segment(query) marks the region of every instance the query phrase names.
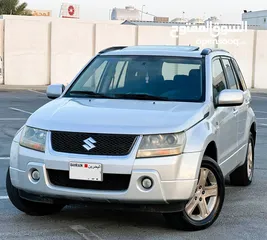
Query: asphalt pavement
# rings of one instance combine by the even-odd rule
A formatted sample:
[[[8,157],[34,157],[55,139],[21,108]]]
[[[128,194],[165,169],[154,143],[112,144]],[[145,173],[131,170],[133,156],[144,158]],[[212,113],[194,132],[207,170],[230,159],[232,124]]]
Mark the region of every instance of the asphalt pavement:
[[[52,216],[40,217],[31,217],[24,214],[13,207],[7,196],[5,186],[5,177],[8,166],[8,160],[11,142],[13,137],[16,132],[26,121],[30,114],[41,106],[49,101],[44,93],[40,91],[17,90],[5,91],[0,88],[0,240],[11,240],[15,239],[30,240],[34,239],[38,240],[59,239],[70,240],[116,240],[120,239],[124,240],[159,239],[165,240],[192,239],[250,239],[267,239],[267,191],[264,190],[267,185],[267,94],[254,92],[252,105],[257,117],[258,125],[257,142],[255,156],[255,172],[254,181],[252,185],[247,188],[227,186],[226,191],[225,202],[221,213],[214,225],[206,230],[197,232],[186,232],[178,231],[168,228],[161,214],[122,212],[93,209],[87,206],[79,205],[70,206],[63,209],[61,213]]]

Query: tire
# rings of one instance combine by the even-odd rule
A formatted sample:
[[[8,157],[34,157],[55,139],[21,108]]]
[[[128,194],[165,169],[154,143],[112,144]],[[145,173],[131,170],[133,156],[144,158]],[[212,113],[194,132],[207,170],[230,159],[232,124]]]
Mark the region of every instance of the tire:
[[[253,179],[254,171],[254,141],[252,133],[250,133],[249,138],[247,150],[245,163],[234,171],[234,172],[230,174],[230,181],[232,185],[239,186],[247,186],[251,184]]]
[[[206,229],[214,223],[218,217],[221,211],[223,205],[225,194],[225,184],[224,177],[220,168],[218,164],[210,157],[204,156],[202,163],[197,187],[196,192],[193,198],[189,200],[185,208],[182,212],[164,214],[165,219],[168,224],[173,228],[180,230],[192,231],[196,231]],[[203,175],[205,179],[205,174],[209,175],[206,180],[200,180]],[[208,209],[208,211],[203,211],[203,209]],[[203,208],[206,203],[207,207]],[[205,212],[207,214],[201,214]],[[205,183],[203,186],[203,181]]]
[[[60,212],[64,207],[64,205],[39,203],[26,200],[20,197],[18,189],[13,186],[11,182],[9,169],[8,168],[6,179],[6,187],[9,198],[13,205],[19,210],[27,214],[27,215],[36,216],[42,216],[49,215]]]

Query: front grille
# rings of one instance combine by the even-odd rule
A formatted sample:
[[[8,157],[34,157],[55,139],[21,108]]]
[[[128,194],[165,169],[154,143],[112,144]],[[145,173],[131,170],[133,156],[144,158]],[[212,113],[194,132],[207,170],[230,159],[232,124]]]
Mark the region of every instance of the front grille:
[[[121,174],[103,174],[103,181],[101,182],[87,181],[79,180],[75,180],[69,179],[69,171],[53,170],[49,169],[47,170],[50,181],[53,185],[64,187],[93,190],[109,190],[118,191],[127,190],[129,186],[131,175]]]
[[[137,137],[136,135],[127,135],[107,134],[85,133],[67,132],[53,131],[51,134],[51,138],[52,146],[53,150],[59,152],[79,154],[96,155],[119,156],[123,156],[129,154],[134,144]],[[92,145],[89,143],[87,150],[83,145],[87,144],[83,141],[89,138],[93,139]],[[90,145],[94,147],[90,147]]]

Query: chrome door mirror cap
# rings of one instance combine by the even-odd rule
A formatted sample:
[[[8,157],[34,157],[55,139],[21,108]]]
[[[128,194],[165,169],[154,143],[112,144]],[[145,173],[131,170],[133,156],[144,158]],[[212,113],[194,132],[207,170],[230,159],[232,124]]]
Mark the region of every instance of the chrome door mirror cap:
[[[244,96],[243,91],[234,89],[227,89],[222,91],[221,91],[217,99],[217,103],[216,106],[219,107],[235,106],[239,106],[243,104],[244,100]]]
[[[64,91],[65,87],[63,84],[51,84],[53,85],[49,85],[46,92],[48,98],[53,99],[55,99],[61,96],[61,95]]]

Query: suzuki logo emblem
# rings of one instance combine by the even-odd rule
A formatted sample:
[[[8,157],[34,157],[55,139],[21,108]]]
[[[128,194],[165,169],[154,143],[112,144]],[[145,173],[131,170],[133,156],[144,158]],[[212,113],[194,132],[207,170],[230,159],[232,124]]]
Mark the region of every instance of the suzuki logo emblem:
[[[82,146],[88,151],[89,151],[97,146],[93,145],[97,142],[91,137],[87,139],[82,142],[86,143]]]

